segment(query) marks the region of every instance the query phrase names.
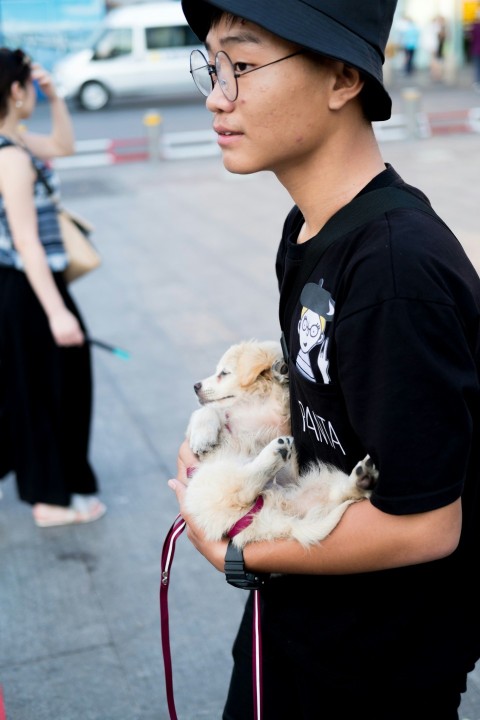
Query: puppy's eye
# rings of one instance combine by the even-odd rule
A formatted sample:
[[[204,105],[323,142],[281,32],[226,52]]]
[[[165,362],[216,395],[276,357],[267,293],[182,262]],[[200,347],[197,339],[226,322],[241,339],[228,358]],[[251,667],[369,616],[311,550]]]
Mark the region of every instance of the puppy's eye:
[[[218,377],[223,377],[228,375],[231,374],[229,371],[223,370],[218,374]]]

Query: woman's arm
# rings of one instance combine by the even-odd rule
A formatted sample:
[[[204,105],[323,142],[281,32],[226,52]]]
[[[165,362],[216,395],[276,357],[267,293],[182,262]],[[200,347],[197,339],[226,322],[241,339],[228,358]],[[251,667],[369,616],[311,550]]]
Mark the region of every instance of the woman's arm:
[[[23,137],[25,144],[34,155],[43,159],[71,155],[75,152],[73,124],[66,104],[62,98],[58,97],[51,77],[40,65],[33,65],[32,76],[38,83],[40,88],[49,101],[52,121],[52,129],[50,135],[39,135],[26,132]]]
[[[26,152],[16,147],[7,147],[0,152],[0,190],[2,194],[15,248],[22,257],[26,275],[47,316],[53,337],[58,345],[80,345],[85,340],[76,316],[68,310],[56,285],[46,259],[45,251],[39,239],[36,211],[33,199],[33,186],[35,177],[31,162]]]
[[[377,509],[367,500],[349,506],[337,527],[323,542],[306,549],[296,541],[284,540],[248,544],[244,551],[245,565],[248,571],[296,574],[347,574],[380,570],[422,563],[446,557],[456,549],[459,540],[462,520],[460,499],[447,506],[430,512],[398,516],[387,514]],[[191,455],[184,442],[180,450],[178,464],[178,479],[168,481],[177,496],[182,516],[187,523],[187,535],[198,551],[219,570],[223,571],[227,541],[209,542],[184,511],[183,503],[186,487],[184,483],[184,467],[195,463],[195,456]]]

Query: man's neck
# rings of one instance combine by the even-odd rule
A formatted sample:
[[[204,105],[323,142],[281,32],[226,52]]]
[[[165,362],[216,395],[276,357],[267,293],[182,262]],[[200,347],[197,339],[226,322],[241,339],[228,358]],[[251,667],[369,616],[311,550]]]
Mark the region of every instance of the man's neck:
[[[346,134],[338,133],[329,142],[310,158],[297,167],[278,177],[302,213],[305,220],[297,242],[302,243],[316,235],[330,218],[341,208],[350,202],[371,180],[386,168],[372,129],[368,126],[363,126],[360,132]]]

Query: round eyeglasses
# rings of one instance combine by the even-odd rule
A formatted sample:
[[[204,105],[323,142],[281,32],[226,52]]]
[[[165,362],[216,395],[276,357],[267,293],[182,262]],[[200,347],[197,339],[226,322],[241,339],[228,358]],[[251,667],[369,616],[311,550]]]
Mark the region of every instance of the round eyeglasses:
[[[309,325],[308,321],[306,317],[304,317],[302,323],[302,330],[308,334],[314,339],[315,338],[316,338],[320,331],[320,325],[318,324]]]
[[[200,50],[193,50],[190,56],[190,72],[197,88],[207,98],[214,88],[215,82],[212,76],[216,75],[222,92],[226,99],[231,102],[235,101],[238,96],[238,78],[255,71],[264,68],[303,53],[302,49],[261,66],[239,72],[235,70],[235,66],[243,65],[245,63],[238,63],[234,64],[226,52],[222,51],[217,52],[215,56],[215,65],[209,64],[207,59]]]

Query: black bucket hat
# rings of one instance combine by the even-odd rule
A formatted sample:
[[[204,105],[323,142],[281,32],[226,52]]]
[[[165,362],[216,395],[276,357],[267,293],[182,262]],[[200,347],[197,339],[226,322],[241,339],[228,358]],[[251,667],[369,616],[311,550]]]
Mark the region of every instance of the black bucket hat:
[[[210,29],[212,16],[216,9],[220,9],[254,23],[282,38],[318,53],[341,61],[360,70],[366,82],[364,92],[364,105],[370,120],[387,120],[391,115],[391,99],[384,86],[382,67],[385,57],[385,50],[398,0],[216,0],[209,2],[202,0],[182,0],[182,7],[188,24],[203,43]]]

